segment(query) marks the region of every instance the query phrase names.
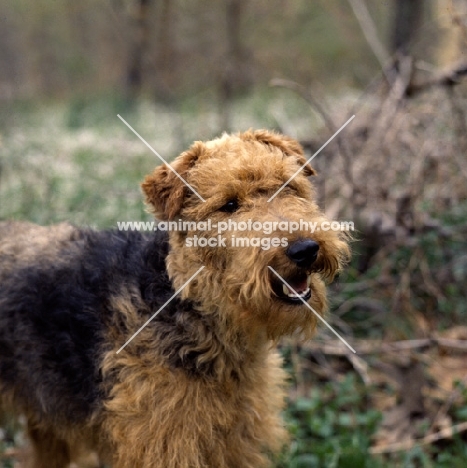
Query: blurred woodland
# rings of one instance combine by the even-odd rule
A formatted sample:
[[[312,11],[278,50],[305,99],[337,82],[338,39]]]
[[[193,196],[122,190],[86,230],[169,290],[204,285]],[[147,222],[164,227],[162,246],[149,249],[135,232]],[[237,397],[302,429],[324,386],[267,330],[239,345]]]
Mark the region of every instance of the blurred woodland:
[[[221,2],[170,0],[84,0],[79,2],[46,0],[5,0],[0,6],[1,27],[0,32],[0,95],[2,99],[39,96],[63,97],[112,89],[135,96],[141,93],[168,102],[208,89],[228,95],[249,90],[254,86],[266,85],[272,77],[285,78],[307,84],[315,80],[364,87],[374,75],[379,63],[387,62],[395,50],[409,49],[428,63],[445,65],[458,54],[459,34],[450,27],[457,3],[450,0],[431,1],[427,0],[389,0],[364,4],[360,1],[334,0],[308,2],[304,0],[278,0],[264,1],[228,0]],[[368,22],[369,14],[374,21],[373,26]],[[378,37],[384,44],[377,45]]]
[[[243,130],[253,125],[274,128],[299,139],[311,157],[354,113],[356,119],[312,161],[319,174],[314,180],[321,204],[331,218],[355,221],[354,258],[349,268],[331,288],[330,323],[358,350],[355,356],[323,329],[313,341],[301,345],[291,339],[280,343],[293,383],[286,415],[293,441],[277,467],[464,467],[467,456],[467,234],[467,0],[270,0],[213,2],[177,0],[61,0],[7,0],[0,3],[0,218],[22,218],[46,224],[63,220],[103,227],[115,226],[116,220],[150,218],[144,213],[138,183],[154,165],[154,158],[116,119],[117,112],[124,113],[158,150],[172,158],[195,139],[207,139],[225,130]],[[0,435],[4,466],[13,466],[21,431],[7,423]]]

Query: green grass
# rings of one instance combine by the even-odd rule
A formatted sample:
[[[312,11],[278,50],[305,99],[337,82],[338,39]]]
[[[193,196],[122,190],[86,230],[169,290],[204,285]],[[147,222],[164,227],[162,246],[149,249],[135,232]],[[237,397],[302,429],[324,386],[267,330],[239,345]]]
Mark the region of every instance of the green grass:
[[[367,407],[365,391],[357,380],[354,374],[349,373],[342,381],[323,384],[312,389],[307,397],[301,397],[294,401],[290,401],[287,409],[286,416],[293,439],[289,452],[284,457],[278,468],[312,468],[347,467],[376,468],[383,465],[375,458],[368,454],[371,438],[374,433],[381,418],[380,413]]]
[[[375,433],[383,415],[370,407],[368,397],[370,393],[376,389],[366,388],[355,373],[349,372],[340,381],[317,384],[306,398],[302,397],[289,402],[285,415],[293,441],[276,468],[433,468],[464,467],[467,454],[466,436],[458,435],[451,439],[444,440],[437,444],[422,446],[414,446],[411,450],[398,452],[382,457],[369,453],[372,437]],[[463,402],[454,406],[452,413],[454,423],[465,421],[467,414],[467,387],[459,384],[463,394]]]
[[[74,99],[66,103],[55,102],[35,105],[29,102],[12,103],[0,111],[1,132],[0,177],[0,219],[14,218],[26,219],[43,224],[66,220],[79,224],[89,224],[101,227],[114,226],[117,220],[139,220],[145,217],[139,185],[144,176],[162,162],[117,117],[118,112],[157,151],[169,161],[196,140],[209,139],[221,133],[217,108],[211,96],[197,95],[180,103],[177,107],[168,107],[142,102],[132,109],[125,106],[121,100],[110,95]],[[241,99],[235,103],[232,113],[232,131],[244,130],[250,127],[273,127],[278,125],[274,114],[287,116],[286,121],[305,132],[305,126],[311,127],[316,124],[312,115],[306,118],[303,103],[287,99],[281,91],[265,90]]]

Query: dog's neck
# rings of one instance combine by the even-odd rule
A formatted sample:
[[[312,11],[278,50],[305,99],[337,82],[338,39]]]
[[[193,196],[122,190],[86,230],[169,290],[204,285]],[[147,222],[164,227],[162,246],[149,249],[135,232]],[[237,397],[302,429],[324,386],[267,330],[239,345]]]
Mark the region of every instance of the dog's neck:
[[[255,316],[249,311],[240,312],[238,303],[226,297],[224,292],[210,276],[217,274],[209,266],[205,267],[198,277],[189,282],[192,272],[186,270],[186,261],[174,251],[174,246],[166,243],[161,247],[160,239],[155,243],[148,243],[144,257],[151,260],[145,271],[145,292],[142,298],[150,310],[148,314],[154,314],[161,306],[160,291],[155,289],[151,278],[155,275],[161,275],[161,269],[167,276],[167,289],[171,286],[172,292],[166,294],[168,298],[188,282],[185,286],[164,308],[154,319],[153,328],[158,351],[170,367],[184,370],[188,374],[194,377],[225,380],[232,379],[235,374],[240,381],[249,377],[249,369],[256,369],[264,366],[271,347],[271,343],[263,326],[256,325],[245,319],[249,316]],[[177,279],[176,284],[168,277]]]

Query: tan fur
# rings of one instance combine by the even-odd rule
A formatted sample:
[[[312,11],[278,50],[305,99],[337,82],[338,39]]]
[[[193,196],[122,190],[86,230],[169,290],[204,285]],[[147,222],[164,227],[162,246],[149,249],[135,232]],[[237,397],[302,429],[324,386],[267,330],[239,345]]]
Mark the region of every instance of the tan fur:
[[[318,320],[307,307],[278,300],[271,285],[274,279],[268,265],[285,278],[296,274],[298,267],[289,259],[283,246],[264,250],[259,247],[186,247],[187,236],[217,237],[217,230],[208,231],[170,232],[170,250],[166,259],[167,273],[176,291],[203,265],[204,270],[180,292],[181,298],[191,300],[201,320],[192,325],[191,334],[197,339],[179,350],[181,358],[196,351],[201,366],[205,361],[214,363],[210,375],[193,377],[183,367],[173,368],[160,350],[171,345],[157,335],[157,324],[151,323],[121,352],[116,353],[129,337],[121,330],[137,330],[141,325],[141,312],[150,314],[137,286],[129,282],[108,299],[112,312],[105,340],[105,353],[101,365],[105,398],[103,409],[92,417],[87,426],[74,429],[60,428],[55,436],[50,434],[57,429],[41,424],[28,430],[44,459],[48,453],[60,452],[52,466],[39,459],[33,468],[59,468],[75,456],[66,454],[73,448],[80,453],[82,444],[99,453],[101,460],[115,468],[266,468],[286,442],[288,437],[279,413],[284,407],[286,375],[274,345],[281,336],[295,334],[308,338],[313,335]],[[159,220],[211,221],[215,223],[231,218],[237,221],[327,221],[314,200],[314,190],[307,177],[314,174],[297,141],[265,130],[224,136],[209,142],[197,142],[172,163],[172,168],[207,201],[202,202],[173,171],[163,165],[145,178],[142,186],[149,208]],[[223,237],[286,237],[289,245],[297,240],[310,239],[320,244],[319,254],[311,269],[311,305],[321,316],[328,310],[325,287],[350,257],[346,234],[329,231],[287,233],[276,229],[268,235],[256,231],[224,232]],[[69,226],[17,229],[11,224],[3,227],[14,240],[0,244],[0,256],[7,272],[15,262],[37,261],[38,256],[59,256],[60,239],[72,236]],[[238,199],[240,207],[234,214],[218,210],[230,199]],[[268,199],[303,165],[303,169],[269,204]],[[59,438],[67,441],[61,448]],[[81,430],[86,435],[76,437]]]
[[[115,458],[119,460],[118,468],[161,466],[185,468],[216,467],[259,467],[268,465],[267,453],[275,453],[280,449],[286,434],[278,413],[283,407],[285,375],[280,366],[281,360],[271,347],[271,340],[299,331],[306,337],[311,336],[316,326],[316,317],[305,307],[277,304],[271,290],[269,264],[285,277],[294,270],[281,248],[266,251],[256,248],[185,248],[186,233],[171,233],[167,268],[175,289],[181,287],[201,265],[206,268],[181,292],[182,297],[199,301],[205,314],[215,316],[216,332],[224,348],[213,346],[213,337],[207,337],[206,349],[223,357],[216,368],[217,383],[189,380],[180,372],[171,372],[162,364],[155,366],[150,344],[151,332],[139,337],[138,353],[131,353],[131,345],[117,358],[112,349],[107,356],[104,368],[121,373],[107,408],[109,414],[105,423],[122,452]],[[179,219],[201,221],[210,217],[215,223],[232,216],[238,221],[252,219],[258,221],[327,220],[313,201],[313,189],[305,175],[315,174],[309,165],[269,204],[266,200],[306,161],[299,145],[293,140],[265,131],[223,137],[208,143],[197,142],[173,163],[173,168],[206,200],[205,204],[170,170],[162,165],[146,178],[142,186],[150,208],[160,220]],[[349,250],[344,236],[329,231],[315,234],[313,238],[321,245],[320,265],[313,277],[311,306],[320,313],[326,310],[324,277],[332,278],[346,260]],[[233,196],[241,198],[244,213],[229,214],[216,212],[216,208]],[[311,236],[307,231],[287,235],[289,241]],[[216,232],[199,231],[188,234],[215,238]],[[124,441],[128,438],[135,442],[134,451],[127,450]],[[242,386],[236,385],[235,373],[242,373]],[[283,232],[275,231],[270,236],[284,236]],[[249,232],[241,235],[253,237],[259,233]],[[235,233],[225,232],[225,238]],[[154,443],[147,444],[148,436]]]

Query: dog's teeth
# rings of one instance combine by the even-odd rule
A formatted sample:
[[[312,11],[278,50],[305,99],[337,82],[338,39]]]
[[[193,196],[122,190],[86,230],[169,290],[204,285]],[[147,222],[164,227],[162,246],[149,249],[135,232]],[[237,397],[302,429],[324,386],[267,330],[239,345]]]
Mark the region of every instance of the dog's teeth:
[[[310,288],[311,284],[311,274],[307,276],[307,287]]]
[[[287,292],[286,295],[290,298],[295,298],[299,297],[303,298],[307,296],[309,294],[310,290],[310,288],[307,288],[306,290],[300,293],[297,292],[297,294],[293,292]],[[285,293],[285,288],[284,291]]]
[[[310,289],[311,277],[307,277],[307,288],[305,291],[299,292],[295,292],[290,289],[284,283],[282,286],[284,295],[290,298],[303,298],[307,296],[310,292]]]

